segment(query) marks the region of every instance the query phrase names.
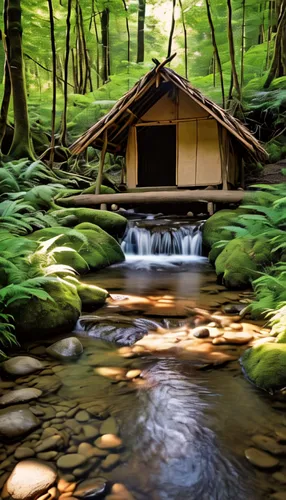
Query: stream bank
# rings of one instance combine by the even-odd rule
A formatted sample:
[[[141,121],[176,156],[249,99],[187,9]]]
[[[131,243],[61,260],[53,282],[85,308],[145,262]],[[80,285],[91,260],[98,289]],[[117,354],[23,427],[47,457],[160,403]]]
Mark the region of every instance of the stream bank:
[[[2,498],[29,498],[27,492],[20,497],[13,490],[13,484],[23,480],[23,471],[13,473],[13,481],[8,479],[16,464],[22,463],[30,487],[37,476],[36,467],[41,463],[51,482],[36,493],[35,498],[77,498],[140,499],[237,499],[283,498],[285,473],[285,404],[251,386],[241,373],[238,359],[245,348],[253,342],[264,342],[270,332],[261,324],[251,325],[237,314],[252,298],[252,291],[234,292],[216,284],[216,275],[205,258],[193,257],[188,259],[180,257],[162,260],[134,259],[87,276],[84,280],[109,289],[111,296],[102,308],[85,313],[75,333],[84,350],[71,360],[54,358],[46,349],[59,338],[25,344],[17,354],[33,358],[31,373],[7,373],[2,368],[0,387],[4,398],[16,390],[29,389],[40,391],[29,401],[5,406],[0,415],[6,414],[10,424],[15,417],[19,429],[16,412],[24,412],[32,426],[31,430],[26,428],[3,443],[1,473]]]

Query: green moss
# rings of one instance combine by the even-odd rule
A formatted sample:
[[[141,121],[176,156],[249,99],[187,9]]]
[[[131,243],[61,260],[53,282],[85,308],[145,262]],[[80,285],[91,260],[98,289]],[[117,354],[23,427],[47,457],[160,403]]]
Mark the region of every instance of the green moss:
[[[65,208],[67,209],[57,210],[50,213],[61,225],[74,227],[76,225],[85,222],[89,222],[98,226],[110,234],[117,237],[122,237],[126,229],[127,221],[125,218],[118,214],[107,211],[91,209],[89,208]]]
[[[29,239],[44,241],[59,235],[60,236],[56,241],[54,246],[66,246],[76,250],[81,257],[85,260],[91,270],[97,270],[122,261],[125,258],[120,246],[116,240],[99,227],[90,223],[81,223],[73,229],[64,227],[60,227],[48,228],[37,231],[31,235],[29,235]]]
[[[84,274],[88,272],[89,271],[89,267],[87,263],[81,255],[77,252],[75,250],[73,251],[67,249],[66,251],[64,250],[59,251],[61,252],[54,252],[53,255],[55,258],[57,263],[60,264],[67,265],[71,267],[80,274]]]
[[[107,291],[94,285],[90,284],[83,283],[79,283],[78,287],[77,285],[77,290],[82,302],[83,306],[88,308],[93,306],[100,305],[104,303],[108,295]]]
[[[115,192],[115,190],[107,186],[101,185],[100,192],[100,194],[114,194]],[[96,183],[94,183],[83,191],[82,190],[82,194],[95,194],[96,187]]]
[[[243,288],[248,286],[258,275],[258,271],[261,271],[265,265],[270,264],[273,257],[266,238],[262,236],[261,237],[243,236],[244,237],[236,238],[229,242],[217,258],[215,264],[217,274],[222,277],[223,283],[230,288]]]
[[[49,293],[53,300],[44,301],[34,297],[31,299],[23,299],[15,302],[8,307],[8,312],[14,316],[17,336],[20,338],[41,338],[45,336],[50,336],[59,333],[70,332],[73,328],[81,312],[81,302],[75,286],[70,285],[60,282],[51,282],[42,287]]]
[[[214,244],[222,240],[231,240],[233,237],[233,233],[224,227],[231,225],[238,225],[237,220],[238,216],[246,212],[241,208],[234,210],[221,210],[217,212],[206,221],[203,228],[203,243],[208,247],[206,248],[211,248]]]
[[[241,363],[248,378],[258,387],[268,391],[279,389],[286,386],[286,345],[275,343],[268,343],[249,349],[242,355]]]

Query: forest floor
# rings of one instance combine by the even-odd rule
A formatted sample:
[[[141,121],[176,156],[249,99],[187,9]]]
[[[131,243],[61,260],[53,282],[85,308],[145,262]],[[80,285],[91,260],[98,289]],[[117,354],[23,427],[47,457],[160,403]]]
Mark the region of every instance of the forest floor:
[[[257,183],[262,184],[260,183],[267,184],[278,184],[286,182],[286,177],[282,174],[282,169],[286,169],[286,158],[276,163],[267,165],[264,166],[263,171],[255,175],[251,176],[247,178],[247,186]]]

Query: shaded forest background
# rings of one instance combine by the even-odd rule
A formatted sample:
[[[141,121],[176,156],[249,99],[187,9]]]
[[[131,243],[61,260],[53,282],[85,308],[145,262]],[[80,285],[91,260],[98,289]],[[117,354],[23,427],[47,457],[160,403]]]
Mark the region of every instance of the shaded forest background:
[[[11,50],[7,44],[7,16],[9,9],[22,9],[22,42],[25,82],[30,126],[36,151],[39,155],[50,145],[59,144],[68,145],[104,114],[124,92],[128,90],[141,76],[153,66],[152,57],[162,60],[176,51],[177,57],[170,63],[172,68],[190,80],[193,85],[247,123],[259,139],[265,142],[270,155],[270,161],[276,161],[286,156],[286,0],[280,0],[113,0],[13,0],[5,0],[1,10],[2,42],[0,50],[0,96],[2,100],[0,138],[7,123],[6,138],[2,145],[2,152],[8,153],[13,134],[14,112],[9,80],[14,67],[8,64]]]

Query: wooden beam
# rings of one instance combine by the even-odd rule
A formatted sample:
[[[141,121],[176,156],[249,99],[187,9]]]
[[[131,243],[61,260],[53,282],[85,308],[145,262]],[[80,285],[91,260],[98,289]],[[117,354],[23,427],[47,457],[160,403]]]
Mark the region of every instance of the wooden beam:
[[[149,126],[164,125],[175,124],[183,122],[190,122],[198,120],[215,120],[211,117],[204,117],[200,118],[191,118],[173,119],[167,120],[147,121],[142,121],[139,123],[135,124],[135,127],[145,126]]]
[[[107,149],[108,141],[107,128],[104,132],[104,141],[103,148],[101,152],[101,156],[100,161],[98,173],[96,181],[96,195],[99,195],[100,197],[100,192],[102,181],[104,164],[106,151]]]
[[[61,205],[79,207],[96,206],[102,203],[110,204],[114,203],[118,205],[129,204],[147,204],[152,203],[156,204],[172,202],[181,203],[199,201],[226,203],[236,203],[241,202],[245,195],[246,191],[226,190],[179,190],[175,191],[145,192],[122,193],[93,195],[80,195],[57,200]]]

